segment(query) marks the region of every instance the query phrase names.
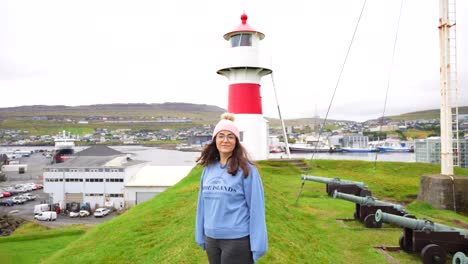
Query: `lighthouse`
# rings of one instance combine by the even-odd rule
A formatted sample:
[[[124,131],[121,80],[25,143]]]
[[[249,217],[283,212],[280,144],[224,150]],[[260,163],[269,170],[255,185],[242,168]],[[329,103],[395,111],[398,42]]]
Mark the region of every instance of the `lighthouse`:
[[[216,72],[226,77],[229,81],[228,112],[235,114],[235,123],[238,127],[240,131],[240,141],[247,150],[253,160],[263,160],[268,159],[269,152],[268,139],[268,121],[263,117],[261,96],[260,91],[260,82],[262,77],[272,73],[270,60],[260,52],[259,44],[266,35],[252,28],[247,22],[248,16],[245,13],[241,15],[241,24],[231,31],[224,35],[224,39],[228,41],[228,48],[222,60],[222,67]]]

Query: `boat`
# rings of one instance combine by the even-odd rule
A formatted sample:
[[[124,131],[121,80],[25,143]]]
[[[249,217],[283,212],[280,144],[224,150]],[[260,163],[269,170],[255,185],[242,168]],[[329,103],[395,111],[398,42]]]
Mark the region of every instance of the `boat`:
[[[289,148],[291,153],[326,153],[341,152],[341,149],[335,148],[337,147],[330,146],[328,140],[320,139],[320,137],[318,136],[310,135],[299,139],[300,141],[296,143],[292,144],[289,144]]]
[[[60,134],[54,138],[55,145],[54,147],[53,162],[57,163],[61,163],[71,158],[75,151],[75,143],[76,139],[71,136],[71,132],[67,134],[65,130]]]
[[[280,140],[279,136],[275,135],[270,135],[268,140],[269,150],[270,153],[278,153],[285,152],[286,149],[285,144],[284,142],[280,141]]]
[[[397,141],[387,141],[382,145],[377,147],[380,152],[414,152],[414,148],[413,146],[409,147],[405,143]]]
[[[377,152],[378,150],[377,148],[373,147],[343,147],[340,149],[344,152],[357,153],[366,153]]]
[[[414,148],[410,147],[402,146],[381,146],[377,149],[381,152],[414,152]]]
[[[297,143],[295,144],[290,144],[289,147],[291,153],[326,153],[326,152],[330,153],[342,151],[328,146],[316,146],[315,144],[301,143]]]
[[[203,146],[200,144],[192,144],[183,143],[176,145],[175,149],[180,151],[193,152],[199,152],[203,150]]]
[[[280,153],[285,151],[284,147],[279,145],[270,145],[269,148],[269,152],[272,153]]]

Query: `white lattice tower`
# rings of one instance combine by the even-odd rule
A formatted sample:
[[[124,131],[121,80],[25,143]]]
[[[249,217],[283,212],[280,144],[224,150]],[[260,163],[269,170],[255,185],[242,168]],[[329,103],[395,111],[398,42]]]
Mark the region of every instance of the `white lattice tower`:
[[[448,0],[448,19],[450,27],[449,28],[449,40],[448,38],[449,46],[449,58],[450,70],[449,74],[450,82],[451,107],[453,136],[456,142],[453,146],[454,157],[454,166],[460,166],[460,158],[461,154],[460,149],[459,132],[459,128],[458,95],[458,76],[457,51],[456,44],[457,40],[456,35],[456,0]]]

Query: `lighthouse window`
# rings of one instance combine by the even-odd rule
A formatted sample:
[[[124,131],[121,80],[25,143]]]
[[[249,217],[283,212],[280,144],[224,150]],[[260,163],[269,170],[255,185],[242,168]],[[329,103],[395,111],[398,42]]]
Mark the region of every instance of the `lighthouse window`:
[[[252,46],[252,41],[251,39],[252,35],[250,34],[236,34],[231,37],[231,45],[232,47],[247,46]]]

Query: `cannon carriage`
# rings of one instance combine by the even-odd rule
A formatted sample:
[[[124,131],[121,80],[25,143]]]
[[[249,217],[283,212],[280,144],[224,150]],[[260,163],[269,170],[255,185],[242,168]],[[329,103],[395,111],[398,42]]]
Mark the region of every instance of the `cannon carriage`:
[[[390,203],[377,200],[370,196],[362,197],[344,193],[339,192],[335,190],[333,194],[333,198],[337,198],[349,201],[354,202],[356,209],[354,214],[354,218],[363,222],[366,227],[371,228],[382,228],[382,222],[375,221],[375,214],[378,209],[384,212],[403,216],[406,214],[406,210],[401,205],[397,204]]]
[[[455,253],[452,260],[452,264],[468,264],[468,257],[462,252],[458,252],[456,253]]]
[[[451,227],[446,225],[440,224],[424,219],[417,219],[413,216],[400,216],[386,213],[378,209],[375,214],[375,221],[394,224],[404,228],[403,234],[400,237],[399,242],[400,248],[407,252],[415,252],[420,253],[424,264],[435,263],[446,263],[447,254],[455,254],[454,259],[455,263],[463,264],[467,260],[464,254],[468,254],[468,230]]]
[[[326,184],[326,191],[329,196],[333,196],[334,191],[336,190],[343,193],[351,194],[359,196],[371,196],[371,192],[366,185],[362,182],[352,181],[346,180],[342,180],[339,178],[331,178],[315,176],[305,175],[301,175],[301,179],[304,180],[312,181]]]

